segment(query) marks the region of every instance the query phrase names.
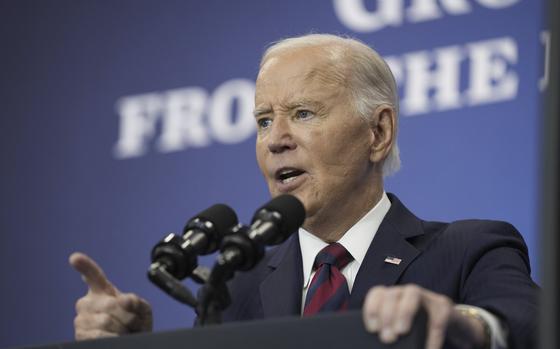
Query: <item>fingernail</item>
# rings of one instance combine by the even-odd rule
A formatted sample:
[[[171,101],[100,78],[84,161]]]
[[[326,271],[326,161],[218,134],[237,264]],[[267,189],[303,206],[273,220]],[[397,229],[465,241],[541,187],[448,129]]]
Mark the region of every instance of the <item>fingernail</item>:
[[[387,343],[391,343],[395,341],[396,340],[396,336],[394,332],[389,328],[384,328],[381,332],[380,337],[382,342]]]
[[[370,316],[372,317],[368,317],[367,324],[369,331],[375,332],[379,330],[379,320],[374,316]]]
[[[401,334],[407,331],[407,327],[405,322],[403,321],[397,321],[396,325],[395,326],[395,332]]]

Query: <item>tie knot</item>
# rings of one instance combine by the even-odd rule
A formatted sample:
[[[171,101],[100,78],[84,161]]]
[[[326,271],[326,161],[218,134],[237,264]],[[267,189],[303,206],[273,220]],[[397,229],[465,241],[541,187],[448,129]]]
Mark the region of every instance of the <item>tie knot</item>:
[[[327,264],[335,266],[340,270],[353,260],[353,258],[349,252],[339,243],[332,243],[324,248],[317,254],[314,265],[314,268],[319,268],[322,264]]]

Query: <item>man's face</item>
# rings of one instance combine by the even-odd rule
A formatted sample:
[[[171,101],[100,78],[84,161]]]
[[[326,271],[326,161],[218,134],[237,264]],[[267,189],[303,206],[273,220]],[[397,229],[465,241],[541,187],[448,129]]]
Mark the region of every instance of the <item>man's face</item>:
[[[345,210],[364,204],[363,197],[371,193],[373,164],[370,155],[374,135],[367,123],[355,113],[346,89],[329,77],[329,68],[318,49],[301,49],[271,57],[262,68],[256,82],[255,112],[258,128],[256,147],[257,162],[266,180],[272,196],[287,193],[297,196],[303,203],[307,212],[306,228],[316,220],[334,219]]]

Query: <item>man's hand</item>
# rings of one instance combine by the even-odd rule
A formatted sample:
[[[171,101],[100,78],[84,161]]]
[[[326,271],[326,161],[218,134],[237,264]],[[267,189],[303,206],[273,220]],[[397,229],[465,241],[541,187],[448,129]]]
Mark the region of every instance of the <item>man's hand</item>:
[[[452,342],[462,348],[483,348],[486,344],[487,340],[483,325],[480,321],[462,314],[455,309],[455,304],[447,297],[427,290],[415,285],[400,286],[386,287],[381,286],[372,288],[366,296],[363,308],[363,318],[365,327],[369,332],[378,333],[381,341],[385,343],[394,343],[400,336],[408,333],[416,314],[421,307],[426,310],[428,317],[426,349],[441,349],[448,331]]]
[[[150,305],[143,299],[134,294],[128,293],[122,293],[114,286],[109,281],[100,267],[86,255],[78,252],[72,254],[69,259],[69,263],[81,274],[89,289],[87,294],[76,302],[76,310],[77,314],[74,320],[75,336],[77,340],[116,336],[128,333],[147,331],[152,331],[152,313]]]

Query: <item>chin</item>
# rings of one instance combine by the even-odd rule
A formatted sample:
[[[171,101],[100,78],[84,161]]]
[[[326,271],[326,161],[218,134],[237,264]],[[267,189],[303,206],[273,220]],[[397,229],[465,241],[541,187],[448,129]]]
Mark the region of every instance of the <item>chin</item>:
[[[317,205],[310,201],[307,197],[304,190],[300,190],[303,188],[298,188],[295,190],[288,192],[281,192],[275,189],[273,185],[269,187],[269,192],[272,199],[280,195],[290,195],[294,196],[301,201],[305,209],[307,218],[312,214],[318,210]],[[306,222],[308,221],[306,217]],[[305,226],[305,222],[303,226]]]
[[[310,218],[316,213],[318,208],[316,203],[312,202],[311,202],[307,199],[306,199],[304,195],[299,195],[296,193],[292,193],[292,195],[296,196],[302,203],[304,206],[306,213],[306,223],[308,222],[309,218]]]

